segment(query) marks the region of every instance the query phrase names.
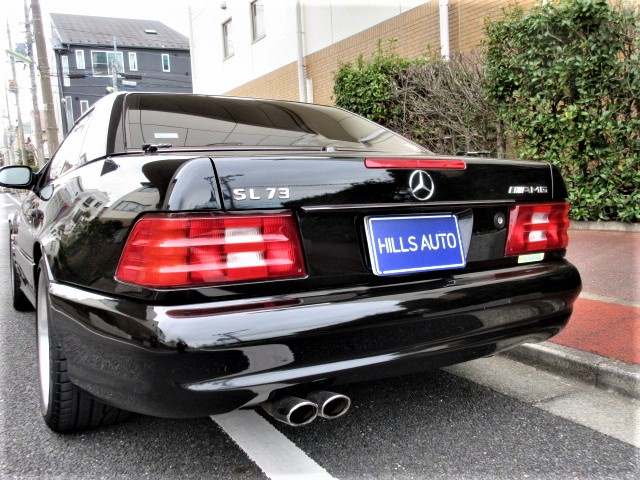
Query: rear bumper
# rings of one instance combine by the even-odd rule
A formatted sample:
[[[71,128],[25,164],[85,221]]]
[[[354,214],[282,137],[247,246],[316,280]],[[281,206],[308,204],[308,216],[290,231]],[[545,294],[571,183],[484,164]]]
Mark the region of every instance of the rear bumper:
[[[67,357],[69,376],[75,384],[111,404],[134,412],[167,417],[196,417],[227,412],[242,407],[254,407],[276,392],[300,389],[327,388],[335,384],[413,373],[490,355],[525,342],[540,342],[556,334],[566,325],[581,287],[578,271],[566,261],[453,276],[446,282],[411,282],[376,288],[360,287],[230,302],[220,302],[176,307],[156,306],[93,294],[83,290],[55,283],[51,284],[52,324]]]

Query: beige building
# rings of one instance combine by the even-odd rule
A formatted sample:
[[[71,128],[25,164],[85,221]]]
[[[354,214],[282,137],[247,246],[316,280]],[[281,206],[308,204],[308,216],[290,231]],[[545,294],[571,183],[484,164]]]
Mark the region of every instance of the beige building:
[[[422,55],[429,51],[439,51],[444,55],[472,50],[482,42],[485,22],[501,17],[504,8],[514,3],[506,0],[229,0],[212,6],[192,7],[192,67],[194,78],[194,92],[292,100],[304,100],[333,105],[333,78],[341,63],[353,61],[361,54],[367,56],[374,52],[380,40],[385,47],[392,40],[400,56],[409,58]],[[517,4],[527,9],[542,0],[519,0]]]

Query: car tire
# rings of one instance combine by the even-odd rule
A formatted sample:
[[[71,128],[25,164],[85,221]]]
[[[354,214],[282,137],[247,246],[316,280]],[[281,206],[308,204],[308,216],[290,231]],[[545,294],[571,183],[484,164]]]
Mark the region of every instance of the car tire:
[[[33,311],[34,309],[32,304],[20,288],[20,281],[17,274],[14,258],[13,249],[11,243],[11,237],[9,242],[10,260],[10,268],[12,292],[12,303],[15,310],[22,312]]]
[[[52,327],[50,320],[51,307],[49,294],[47,274],[42,260],[39,266],[36,312],[37,359],[38,363],[40,400],[41,411],[45,422],[51,430],[60,433],[70,433],[96,427],[103,426],[121,421],[129,417],[130,412],[106,405],[72,383],[68,376],[66,357]]]

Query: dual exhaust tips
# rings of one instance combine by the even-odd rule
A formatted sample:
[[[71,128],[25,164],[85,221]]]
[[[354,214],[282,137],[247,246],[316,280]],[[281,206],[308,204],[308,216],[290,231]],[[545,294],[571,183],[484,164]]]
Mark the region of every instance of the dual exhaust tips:
[[[293,426],[301,426],[309,424],[319,416],[326,419],[335,419],[340,417],[346,413],[350,407],[352,401],[346,396],[341,394],[325,391],[316,391],[309,394],[306,399],[290,396],[279,399],[272,402],[266,402],[261,405],[264,410],[275,419],[288,425]]]

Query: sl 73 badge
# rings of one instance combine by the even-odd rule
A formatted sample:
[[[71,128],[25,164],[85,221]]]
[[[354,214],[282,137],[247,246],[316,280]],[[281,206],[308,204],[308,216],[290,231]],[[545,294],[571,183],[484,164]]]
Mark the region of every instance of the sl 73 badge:
[[[246,200],[279,199],[290,199],[290,189],[287,187],[267,187],[265,188],[237,188],[232,190],[234,200],[239,201]]]

